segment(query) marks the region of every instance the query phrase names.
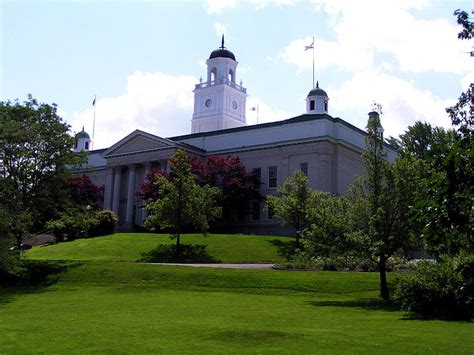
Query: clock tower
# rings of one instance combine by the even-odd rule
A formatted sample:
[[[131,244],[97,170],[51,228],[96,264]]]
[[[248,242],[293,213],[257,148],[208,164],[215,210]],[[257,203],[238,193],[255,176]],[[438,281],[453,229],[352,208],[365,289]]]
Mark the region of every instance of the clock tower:
[[[236,69],[238,64],[233,53],[224,47],[224,35],[222,39],[221,47],[213,51],[206,62],[207,66],[207,80],[203,82],[201,78],[199,85],[198,83],[195,87],[194,94],[194,111],[192,119],[192,133],[205,132],[244,126],[246,125],[245,111],[247,94],[246,90],[243,86],[236,83]]]

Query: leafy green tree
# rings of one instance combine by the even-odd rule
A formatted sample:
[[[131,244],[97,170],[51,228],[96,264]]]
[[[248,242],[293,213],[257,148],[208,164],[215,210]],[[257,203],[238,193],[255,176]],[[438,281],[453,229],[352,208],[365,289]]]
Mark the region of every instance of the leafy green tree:
[[[346,238],[346,234],[349,232],[346,218],[348,206],[348,202],[345,196],[332,196],[327,193],[318,191],[313,191],[309,200],[308,206],[307,217],[309,221],[309,227],[303,233],[302,243],[304,251],[311,257],[337,257],[353,249],[352,243]]]
[[[389,294],[386,275],[387,261],[398,251],[412,245],[412,225],[409,216],[409,210],[413,200],[417,185],[414,183],[417,171],[416,163],[408,160],[397,160],[394,164],[390,164],[385,158],[383,132],[378,113],[373,112],[369,114],[368,133],[366,140],[367,150],[364,154],[367,171],[367,176],[358,180],[351,186],[347,196],[349,202],[348,215],[350,230],[347,237],[357,251],[365,255],[377,265],[379,270],[381,297],[385,300],[389,300]]]
[[[295,228],[298,243],[303,230],[309,226],[308,212],[309,204],[312,195],[312,191],[309,185],[308,178],[300,171],[295,171],[294,175],[288,178],[282,186],[278,189],[278,193],[274,196],[270,195],[267,198],[268,208],[272,210],[275,216],[283,225],[292,226]]]
[[[9,199],[1,201],[3,208],[13,215],[28,213],[32,221],[31,227],[36,230],[42,229],[46,221],[56,216],[63,197],[63,191],[59,188],[70,174],[68,168],[68,164],[77,164],[83,162],[84,156],[72,153],[71,149],[74,144],[74,138],[69,135],[69,126],[58,116],[56,105],[40,104],[30,96],[24,103],[14,102],[0,102],[0,177],[3,186],[8,186],[11,195]],[[19,246],[25,227],[14,232]]]
[[[472,207],[474,203],[474,153],[473,134],[474,112],[474,86],[472,83],[467,91],[462,93],[457,104],[446,109],[456,130],[456,134],[444,147],[442,152],[429,161],[430,173],[426,178],[426,199],[422,201],[420,212],[426,223],[425,234],[428,248],[434,253],[438,255],[445,253],[455,254],[461,251],[474,249],[474,234],[472,230],[474,211]],[[474,37],[474,23],[466,12],[457,9],[454,14],[462,28],[457,38],[470,40]]]
[[[401,155],[419,158],[419,165],[421,178],[419,189],[421,192],[413,206],[412,216],[423,226],[422,234],[425,248],[431,253],[437,256],[447,253],[453,254],[474,249],[474,237],[472,231],[472,225],[474,198],[474,152],[473,139],[474,105],[473,84],[466,92],[462,93],[457,104],[446,109],[455,130],[446,130],[424,123],[418,122],[407,130],[398,140],[392,139],[391,143],[397,147]],[[473,39],[473,23],[465,11],[456,10],[454,14],[463,30],[457,36],[461,39]]]
[[[157,229],[168,230],[172,233],[172,237],[176,239],[176,245],[175,254],[179,257],[180,251],[180,237],[185,227],[192,225],[205,234],[208,230],[210,221],[220,216],[222,209],[215,205],[219,192],[218,188],[206,186],[199,186],[196,180],[196,176],[192,173],[186,152],[179,148],[170,161],[171,178],[169,181],[164,175],[156,175],[155,182],[158,188],[158,199],[147,204],[146,208],[149,214],[145,222],[145,226],[151,229]]]

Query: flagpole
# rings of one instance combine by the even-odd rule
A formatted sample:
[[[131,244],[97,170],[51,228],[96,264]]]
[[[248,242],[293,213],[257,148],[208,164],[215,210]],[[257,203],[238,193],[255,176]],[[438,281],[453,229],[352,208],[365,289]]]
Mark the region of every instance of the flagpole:
[[[95,130],[96,112],[96,95],[95,95],[93,103],[94,108],[93,117],[93,123],[92,140],[92,148],[93,148],[95,141]]]
[[[312,48],[313,60],[313,84],[312,88],[316,87],[315,86],[314,84],[315,80],[315,64],[314,49],[315,45],[314,40],[314,35],[313,38],[313,42],[312,42],[313,44]]]
[[[315,37],[313,35],[312,39],[313,38],[312,42],[309,46],[305,46],[305,51],[312,49],[312,54],[313,58],[312,67],[313,71],[312,80],[312,88],[314,88],[315,78],[315,62],[314,47],[315,43],[314,42]]]

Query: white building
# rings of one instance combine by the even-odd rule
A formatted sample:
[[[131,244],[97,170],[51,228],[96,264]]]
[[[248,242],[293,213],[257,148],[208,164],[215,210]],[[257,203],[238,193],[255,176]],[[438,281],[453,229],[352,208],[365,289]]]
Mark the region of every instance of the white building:
[[[167,170],[167,161],[179,147],[203,159],[212,155],[238,155],[249,171],[254,171],[261,176],[261,195],[275,194],[279,186],[298,169],[307,175],[312,188],[336,194],[344,194],[349,185],[356,177],[366,172],[361,154],[365,148],[365,132],[343,120],[329,115],[329,96],[318,85],[310,91],[307,97],[305,114],[281,121],[247,126],[245,117],[246,89],[236,83],[238,63],[234,54],[225,48],[223,39],[221,47],[212,52],[207,62],[207,80],[196,85],[194,92],[195,98],[191,134],[176,137],[164,138],[152,133],[136,130],[107,149],[90,151],[88,165],[79,170],[87,173],[97,185],[105,185],[104,207],[111,209],[119,215],[121,225],[125,227],[143,223],[143,202],[135,195],[149,170],[154,169]],[[240,232],[266,233],[271,232],[284,233],[278,226],[278,222],[269,217],[264,202],[253,203],[253,212],[243,221],[228,227]],[[397,153],[387,146],[388,159],[393,160]]]

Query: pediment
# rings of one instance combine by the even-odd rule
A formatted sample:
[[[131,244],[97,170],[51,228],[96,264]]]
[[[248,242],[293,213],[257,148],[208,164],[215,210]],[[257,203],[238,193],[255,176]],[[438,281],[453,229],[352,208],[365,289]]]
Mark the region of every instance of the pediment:
[[[129,135],[118,142],[108,149],[103,153],[103,157],[108,157],[118,155],[122,155],[158,150],[176,147],[176,143],[168,139],[157,136],[138,130],[136,130]]]

